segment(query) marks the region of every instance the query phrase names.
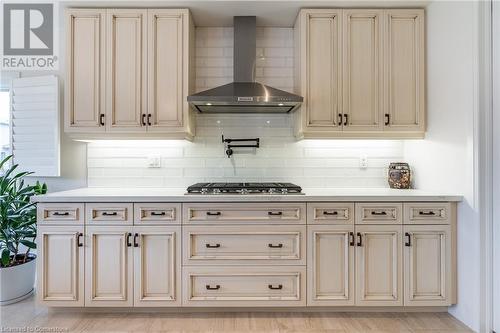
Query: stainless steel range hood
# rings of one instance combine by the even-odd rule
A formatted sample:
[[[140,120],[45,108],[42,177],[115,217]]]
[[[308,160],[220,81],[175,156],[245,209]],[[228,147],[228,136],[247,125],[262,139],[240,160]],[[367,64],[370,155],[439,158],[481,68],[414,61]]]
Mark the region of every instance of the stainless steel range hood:
[[[281,90],[264,85],[254,81],[256,53],[256,16],[236,16],[234,19],[234,58],[233,62],[234,74],[234,82],[188,96],[187,101],[196,109],[201,112],[212,113],[285,113],[290,112],[299,107],[303,100],[303,97]]]

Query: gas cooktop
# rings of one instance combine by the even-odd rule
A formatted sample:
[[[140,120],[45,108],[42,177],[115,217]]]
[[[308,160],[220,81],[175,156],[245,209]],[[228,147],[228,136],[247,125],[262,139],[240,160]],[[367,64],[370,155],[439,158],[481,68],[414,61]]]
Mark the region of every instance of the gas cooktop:
[[[303,194],[300,186],[290,183],[198,183],[187,187],[187,194],[202,194],[207,195],[230,194],[275,194],[280,195]]]

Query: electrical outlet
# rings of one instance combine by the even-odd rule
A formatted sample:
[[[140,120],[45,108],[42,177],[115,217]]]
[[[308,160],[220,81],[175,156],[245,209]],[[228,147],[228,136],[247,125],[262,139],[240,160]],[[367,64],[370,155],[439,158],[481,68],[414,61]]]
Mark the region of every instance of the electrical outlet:
[[[148,165],[148,168],[160,168],[161,166],[161,156],[157,155],[151,155],[153,156],[148,156],[147,161]]]
[[[365,155],[361,156],[360,155],[359,162],[359,167],[363,169],[364,169],[368,167],[368,157]]]

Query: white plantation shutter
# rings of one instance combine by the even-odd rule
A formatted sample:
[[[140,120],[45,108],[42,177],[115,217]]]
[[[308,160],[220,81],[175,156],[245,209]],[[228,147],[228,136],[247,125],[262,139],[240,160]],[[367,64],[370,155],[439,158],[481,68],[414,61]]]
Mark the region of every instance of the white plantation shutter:
[[[11,132],[13,159],[14,163],[19,164],[19,170],[35,172],[34,177],[53,176],[60,176],[60,168],[59,97],[58,79],[55,75],[45,76],[17,78],[12,80],[11,95],[11,115],[12,119]]]

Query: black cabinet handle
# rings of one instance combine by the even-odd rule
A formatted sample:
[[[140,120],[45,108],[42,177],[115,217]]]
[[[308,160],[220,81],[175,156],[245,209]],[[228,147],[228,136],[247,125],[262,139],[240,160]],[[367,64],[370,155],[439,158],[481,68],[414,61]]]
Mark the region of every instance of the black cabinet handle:
[[[100,119],[99,124],[102,126],[106,125],[105,124],[104,120],[105,116],[104,114],[100,114]]]
[[[284,244],[280,243],[276,245],[275,245],[271,243],[269,243],[268,246],[270,248],[283,248],[283,245]]]
[[[278,212],[273,212],[269,211],[268,214],[270,216],[282,216],[283,214],[283,212],[282,211]]]
[[[206,248],[220,248],[221,246],[222,245],[218,243],[214,245],[210,244],[207,243],[206,246]]]
[[[434,211],[426,211],[428,212],[423,211],[419,211],[419,215],[424,216],[432,216],[436,215]]]
[[[83,237],[83,233],[78,233],[77,236],[77,246],[79,247],[83,247],[83,242],[81,240],[82,235]]]
[[[119,214],[116,212],[110,212],[112,213],[107,212],[103,212],[102,215],[105,216],[116,216]]]
[[[56,216],[69,216],[69,212],[54,212],[53,215]]]
[[[138,240],[138,238],[139,234],[137,233],[134,234],[133,245],[135,247],[139,247]]]
[[[344,126],[348,126],[348,114],[344,114]]]
[[[355,245],[354,233],[353,232],[349,232],[349,245],[351,246],[355,246]]]
[[[411,234],[407,232],[405,234],[406,239],[407,237],[405,244],[405,246],[410,247],[411,245]]]
[[[215,287],[209,286],[211,285],[206,285],[206,289],[209,290],[218,290],[220,289],[220,285],[216,285]]]
[[[362,235],[359,231],[357,234],[358,241],[357,244],[357,246],[362,246]]]
[[[385,211],[371,211],[371,215],[380,216],[386,216],[387,214],[387,212]]]
[[[151,120],[151,116],[153,115],[149,114],[147,116],[147,120],[148,126],[151,126],[152,125]]]
[[[146,126],[146,114],[142,114],[142,125],[145,126]]]
[[[385,117],[385,124],[387,127],[390,123],[390,114],[387,114],[386,112]]]
[[[126,243],[127,247],[131,247],[132,245],[130,239],[130,238],[132,235],[131,233],[127,233],[126,239]]]
[[[269,289],[274,290],[279,290],[283,289],[283,285],[281,284],[277,285],[279,286],[274,286],[271,284],[269,284],[268,287]]]
[[[338,215],[338,211],[333,211],[331,212],[327,211],[323,211],[323,215],[331,215],[335,216]]]
[[[218,216],[222,215],[220,211],[218,212],[206,212],[206,215],[209,216]]]
[[[340,112],[338,115],[339,119],[338,124],[338,126],[342,126],[343,116]]]
[[[166,212],[162,211],[164,212],[151,212],[151,215],[154,216],[165,216],[166,214]]]

